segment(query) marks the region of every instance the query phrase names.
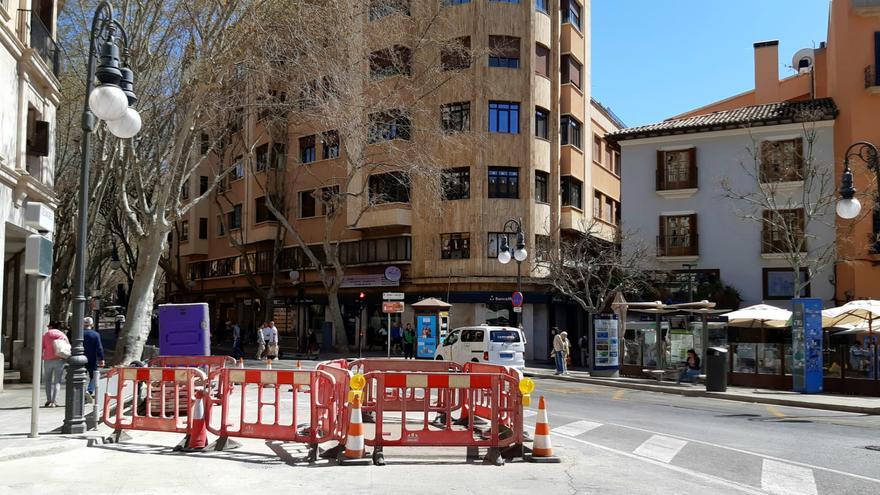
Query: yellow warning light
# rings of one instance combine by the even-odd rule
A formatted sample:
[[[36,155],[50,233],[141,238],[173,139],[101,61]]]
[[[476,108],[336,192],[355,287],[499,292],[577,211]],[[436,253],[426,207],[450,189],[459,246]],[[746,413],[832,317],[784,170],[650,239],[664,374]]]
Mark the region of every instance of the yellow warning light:
[[[530,406],[531,401],[531,397],[529,394],[525,394],[522,398],[522,404],[525,408],[526,407]]]
[[[362,390],[366,384],[366,380],[363,374],[354,374],[350,380],[350,388],[353,390]]]
[[[534,391],[535,387],[534,381],[530,378],[527,377],[520,380],[519,385],[519,390],[523,395],[527,395]]]

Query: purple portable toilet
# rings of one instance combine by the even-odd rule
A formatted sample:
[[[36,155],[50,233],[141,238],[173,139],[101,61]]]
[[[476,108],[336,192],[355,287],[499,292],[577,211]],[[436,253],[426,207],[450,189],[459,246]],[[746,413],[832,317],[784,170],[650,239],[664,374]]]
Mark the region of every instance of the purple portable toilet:
[[[158,314],[160,355],[165,356],[175,355],[184,356],[207,356],[211,354],[210,345],[209,309],[207,303],[191,303],[189,304],[167,304],[159,305]]]

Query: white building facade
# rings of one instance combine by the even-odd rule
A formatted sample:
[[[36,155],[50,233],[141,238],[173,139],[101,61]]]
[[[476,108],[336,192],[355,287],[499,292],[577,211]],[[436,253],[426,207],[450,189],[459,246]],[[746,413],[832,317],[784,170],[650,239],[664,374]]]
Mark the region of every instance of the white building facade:
[[[8,369],[18,370],[23,380],[30,380],[35,325],[45,326],[46,306],[34,302],[40,300],[48,305],[48,281],[25,275],[24,270],[26,237],[38,232],[27,226],[23,215],[29,203],[45,204],[45,212],[54,213],[55,201],[53,190],[55,142],[55,117],[60,98],[60,85],[57,77],[59,51],[55,42],[57,4],[56,0],[0,0],[0,123],[0,243],[4,250],[4,268],[0,274],[0,300],[2,304],[0,323],[0,354]]]
[[[785,306],[793,296],[793,272],[779,246],[773,244],[778,235],[762,208],[741,199],[731,199],[728,191],[756,192],[761,188],[772,192],[777,205],[796,218],[803,215],[804,196],[813,205],[818,199],[819,187],[806,185],[796,176],[759,180],[764,170],[783,169],[783,164],[801,164],[811,156],[813,165],[820,174],[827,172],[827,180],[833,181],[833,128],[837,110],[830,99],[749,107],[622,130],[614,136],[622,150],[622,229],[630,234],[623,249],[648,248],[654,270],[683,273],[695,280],[719,279],[739,292],[743,306],[762,303]],[[835,241],[834,204],[805,220],[807,260],[816,259]],[[811,282],[802,295],[820,298],[828,305],[834,303],[833,260],[822,269],[809,275]],[[811,115],[809,122],[799,122],[806,111]],[[825,191],[834,194],[835,186],[832,182]]]

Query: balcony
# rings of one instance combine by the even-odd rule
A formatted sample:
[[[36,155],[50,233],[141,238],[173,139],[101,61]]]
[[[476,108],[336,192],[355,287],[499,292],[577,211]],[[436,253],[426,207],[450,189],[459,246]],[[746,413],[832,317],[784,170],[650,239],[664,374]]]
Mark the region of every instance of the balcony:
[[[699,256],[698,234],[688,234],[686,235],[675,235],[657,236],[657,256],[660,261],[678,262],[683,261],[696,261]]]
[[[362,230],[373,229],[378,229],[408,227],[412,227],[412,211],[410,203],[390,203],[371,207],[368,211],[364,213],[360,220],[354,228]]]
[[[864,72],[864,79],[865,87],[866,91],[870,94],[880,94],[880,75],[876,69],[876,65],[870,65],[865,67]]]
[[[40,56],[56,77],[59,75],[60,66],[59,61],[60,51],[56,42],[52,37],[51,30],[45,26],[38,16],[31,12],[30,19],[30,47],[34,49]]]
[[[855,14],[863,16],[875,16],[880,15],[880,0],[851,0],[852,9]]]
[[[672,180],[665,170],[657,170],[656,175],[656,193],[660,196],[669,199],[683,199],[691,197],[698,192],[698,174],[695,166],[685,177],[679,177]]]

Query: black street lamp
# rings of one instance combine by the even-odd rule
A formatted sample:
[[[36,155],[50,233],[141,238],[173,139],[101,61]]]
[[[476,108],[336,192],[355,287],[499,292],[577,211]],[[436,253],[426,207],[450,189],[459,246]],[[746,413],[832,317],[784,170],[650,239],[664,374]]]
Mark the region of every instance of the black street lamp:
[[[128,42],[126,34],[120,23],[114,19],[112,6],[106,1],[102,1],[96,9],[91,26],[89,54],[86,76],[86,93],[81,124],[83,132],[76,252],[75,260],[72,335],[72,346],[66,385],[65,419],[62,429],[63,433],[83,433],[86,428],[84,413],[85,388],[89,378],[86,368],[87,359],[84,353],[83,338],[83,320],[85,313],[86,296],[85,292],[88,220],[90,146],[91,136],[96,126],[96,118],[105,121],[110,132],[118,138],[127,139],[137,134],[141,127],[141,117],[131,106],[138,100],[133,91],[133,73],[127,64],[128,54]],[[123,48],[121,61],[116,38],[117,29],[120,33]],[[99,85],[94,88],[95,78]],[[96,67],[98,56],[101,62]]]
[[[866,164],[877,175],[878,183],[880,185],[880,157],[878,157],[878,148],[871,143],[865,141],[861,141],[853,144],[846,150],[844,162],[844,170],[842,175],[840,191],[840,199],[837,204],[836,209],[837,215],[844,219],[852,219],[857,217],[861,210],[861,205],[858,199],[855,198],[854,177],[849,165],[850,158],[858,158]]]
[[[522,219],[511,219],[506,222],[501,232],[505,234],[516,234],[516,244],[512,254],[507,239],[507,235],[501,236],[501,244],[499,248],[498,261],[503,264],[509,263],[512,257],[517,263],[517,292],[521,292],[521,268],[522,262],[526,260],[528,256],[526,248],[525,239],[522,227]],[[516,312],[514,312],[511,319],[511,324],[515,326],[518,322],[518,318]]]

